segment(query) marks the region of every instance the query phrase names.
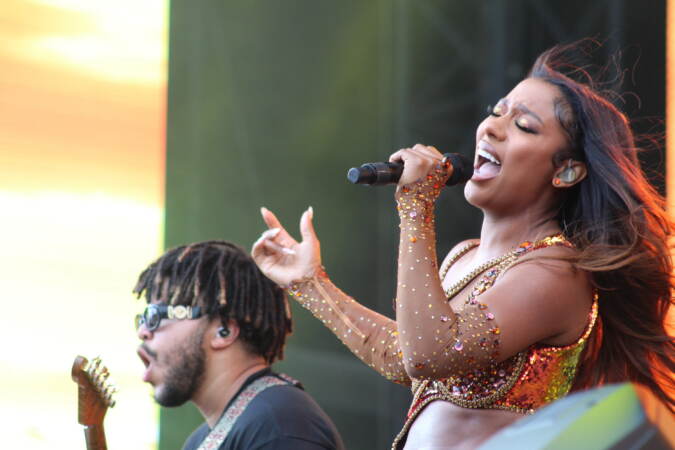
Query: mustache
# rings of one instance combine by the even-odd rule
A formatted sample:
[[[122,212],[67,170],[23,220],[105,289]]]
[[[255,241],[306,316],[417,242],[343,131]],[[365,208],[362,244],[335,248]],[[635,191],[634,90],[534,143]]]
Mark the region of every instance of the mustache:
[[[140,346],[140,348],[142,348],[146,354],[154,359],[158,358],[157,357],[157,353],[150,349],[146,344],[147,343],[142,343]]]

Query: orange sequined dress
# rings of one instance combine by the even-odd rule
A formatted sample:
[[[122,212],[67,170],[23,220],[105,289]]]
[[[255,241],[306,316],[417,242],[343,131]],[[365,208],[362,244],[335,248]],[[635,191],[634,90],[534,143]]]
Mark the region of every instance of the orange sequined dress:
[[[575,342],[567,346],[533,345],[512,357],[483,369],[476,369],[462,375],[443,379],[429,380],[412,379],[413,401],[408,413],[406,423],[394,442],[394,448],[404,441],[410,426],[426,405],[435,400],[447,401],[465,408],[500,409],[523,413],[531,413],[542,406],[566,395],[571,389],[583,350],[596,322],[598,310],[598,298],[595,294],[585,331]],[[490,288],[500,273],[509,267],[497,267],[487,271],[478,281],[466,302],[475,302],[477,297]],[[527,242],[520,245],[523,250],[521,256],[543,246],[534,246]],[[544,246],[557,245],[571,246],[564,238],[558,241],[551,241]],[[455,258],[450,260],[451,264],[467,251],[463,251]]]

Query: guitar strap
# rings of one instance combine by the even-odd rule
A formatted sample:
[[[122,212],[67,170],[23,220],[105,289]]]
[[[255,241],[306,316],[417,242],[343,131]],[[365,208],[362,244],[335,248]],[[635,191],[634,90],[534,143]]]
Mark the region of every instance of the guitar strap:
[[[217,450],[226,438],[238,418],[245,410],[249,404],[258,394],[271,387],[283,385],[299,385],[299,382],[284,374],[279,374],[279,376],[267,375],[260,377],[247,386],[228,407],[216,425],[211,431],[198,448],[198,450]]]

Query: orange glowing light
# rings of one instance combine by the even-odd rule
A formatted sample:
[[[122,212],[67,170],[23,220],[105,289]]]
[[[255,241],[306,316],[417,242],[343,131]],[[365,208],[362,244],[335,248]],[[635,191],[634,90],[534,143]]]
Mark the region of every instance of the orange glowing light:
[[[162,239],[167,9],[167,0],[121,1],[85,0],[4,0],[0,6],[0,41],[0,64],[0,221],[3,233],[0,274],[5,312],[0,317],[0,338],[7,344],[0,357],[0,412],[5,421],[3,440],[7,448],[84,448],[84,437],[77,421],[77,388],[70,378],[70,366],[76,354],[101,355],[120,388],[116,407],[108,412],[105,423],[109,448],[156,448],[157,410],[140,379],[142,366],[135,356],[136,338],[131,319],[142,306],[129,294],[139,271],[159,253]]]

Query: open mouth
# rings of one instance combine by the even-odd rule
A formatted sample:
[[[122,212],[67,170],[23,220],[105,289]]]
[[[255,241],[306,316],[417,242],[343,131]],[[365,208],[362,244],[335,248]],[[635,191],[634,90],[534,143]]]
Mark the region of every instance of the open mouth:
[[[137,354],[141,360],[145,367],[145,369],[143,373],[142,378],[144,382],[149,382],[151,378],[151,367],[152,361],[155,355],[150,349],[143,345],[142,345],[137,349]]]
[[[481,141],[476,151],[477,158],[474,167],[474,177],[471,179],[478,180],[487,179],[496,177],[501,172],[501,161],[491,152],[487,150]]]
[[[146,352],[144,348],[140,347],[137,352],[138,355],[141,360],[146,368],[149,366],[150,362],[150,358],[148,354]]]

